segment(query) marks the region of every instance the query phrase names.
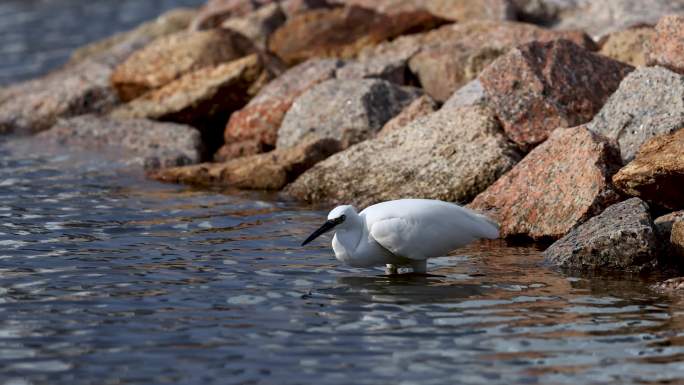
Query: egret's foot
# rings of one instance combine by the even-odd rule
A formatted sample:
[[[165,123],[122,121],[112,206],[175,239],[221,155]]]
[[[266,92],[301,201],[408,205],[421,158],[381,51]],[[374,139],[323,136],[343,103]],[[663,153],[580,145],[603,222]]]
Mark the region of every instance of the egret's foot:
[[[412,269],[414,274],[427,274],[427,260],[413,260],[409,263],[411,263]]]
[[[392,264],[386,264],[385,273],[388,275],[397,275],[398,273],[398,268],[396,265]]]

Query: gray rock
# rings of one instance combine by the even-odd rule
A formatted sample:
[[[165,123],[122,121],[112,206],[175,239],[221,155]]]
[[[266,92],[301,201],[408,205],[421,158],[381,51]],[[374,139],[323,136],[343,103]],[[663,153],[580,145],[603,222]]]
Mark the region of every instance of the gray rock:
[[[599,269],[616,270],[635,272],[650,269],[656,266],[658,246],[647,204],[638,198],[633,198],[610,206],[602,213],[574,229],[550,246],[544,253],[546,261],[560,267],[575,270],[595,270]]]
[[[336,75],[337,79],[351,79],[374,78],[382,79],[400,85],[407,85],[409,81],[407,62],[401,58],[383,57],[373,57],[375,58],[359,61],[349,61],[341,68],[337,70]]]
[[[652,0],[648,1],[638,0],[610,0],[594,1],[580,0],[576,8],[567,10],[560,15],[561,20],[555,27],[559,29],[583,29],[596,38],[601,37],[609,33],[640,25],[655,25],[661,17],[665,15],[684,12],[684,2],[677,0]]]
[[[54,142],[71,147],[83,148],[91,150],[104,149],[116,151],[123,151],[124,163],[152,169],[185,165],[199,162],[201,157],[201,142],[200,133],[192,127],[180,124],[155,122],[142,119],[120,120],[90,115],[85,115],[73,118],[61,120],[49,130],[41,133],[39,137],[50,142]]]
[[[612,94],[601,110],[587,126],[592,131],[603,135],[618,142],[623,162],[630,162],[635,156],[642,144],[652,137],[662,134],[667,134],[684,127],[684,76],[675,73],[660,67],[641,67],[634,71],[624,78],[616,92]]]
[[[474,79],[453,93],[446,101],[442,107],[446,109],[451,108],[456,108],[479,105],[486,105],[487,99],[486,94],[482,85],[478,79]]]
[[[339,140],[344,148],[374,136],[383,126],[388,121],[422,93],[419,89],[408,87],[401,87],[387,81],[376,79],[342,80],[332,79],[319,84],[309,90],[297,98],[285,116],[278,132],[276,147],[293,147],[300,143],[302,139],[312,134],[322,138],[329,138]]]
[[[288,193],[299,199],[310,202],[324,202],[349,203],[362,207],[381,201],[409,197],[438,199],[455,202],[463,202],[469,200],[496,180],[519,160],[519,155],[511,144],[506,140],[496,119],[491,111],[480,107],[471,107],[462,109],[442,110],[420,118],[382,137],[360,143],[319,163],[301,176],[287,188]]]

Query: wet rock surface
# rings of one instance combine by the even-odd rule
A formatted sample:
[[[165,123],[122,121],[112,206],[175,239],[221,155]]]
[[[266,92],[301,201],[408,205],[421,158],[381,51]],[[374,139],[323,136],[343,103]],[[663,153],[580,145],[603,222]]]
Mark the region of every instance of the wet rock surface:
[[[312,134],[322,138],[331,138],[340,141],[345,148],[351,145],[372,137],[393,117],[401,112],[403,108],[421,95],[421,90],[410,87],[401,87],[383,80],[375,79],[343,80],[332,79],[316,85],[296,99],[284,118],[278,133],[276,148],[294,147],[304,138]]]
[[[617,170],[621,162],[616,149],[605,139],[581,126],[554,130],[546,142],[536,147],[512,169],[474,199],[470,206],[487,213],[499,222],[501,235],[505,237],[522,236],[538,239],[558,239],[570,230],[600,212],[609,205],[618,201],[619,197],[610,183],[610,178]]]
[[[680,129],[672,134],[656,136],[642,145],[634,160],[629,163],[612,178],[615,186],[627,195],[637,196],[647,201],[669,209],[684,209],[684,129]]]
[[[600,214],[574,229],[550,246],[544,253],[546,261],[564,269],[584,271],[605,269],[610,270],[631,271],[635,272],[653,269],[657,264],[657,252],[658,248],[653,228],[648,205],[638,198],[633,198],[613,205],[607,208]]]
[[[187,74],[206,67],[211,67],[238,59],[254,51],[252,44],[247,38],[229,30],[215,29],[213,30],[195,32],[187,31],[177,33],[157,39],[132,55],[124,62],[117,67],[111,77],[111,81],[119,96],[124,101],[130,101],[150,91],[161,87]]]
[[[269,49],[282,59],[289,64],[295,64],[314,57],[326,57],[349,58],[354,57],[364,47],[376,45],[381,42],[406,33],[417,32],[434,28],[446,22],[425,11],[421,11],[392,14],[381,14],[371,10],[354,6],[328,9],[318,9],[301,13],[290,19],[274,33],[269,41]],[[345,31],[344,35],[338,32]]]
[[[608,100],[600,111],[587,126],[591,130],[619,143],[622,159],[626,163],[632,160],[643,143],[655,135],[667,134],[684,127],[684,77],[661,67],[645,67],[635,70],[622,80],[618,89]]]
[[[432,198],[455,202],[468,201],[512,167],[520,158],[513,146],[504,137],[496,120],[489,110],[479,107],[450,110],[441,110],[413,121],[407,125],[381,138],[364,141],[321,162],[302,175],[285,190],[291,195],[307,202],[323,202],[353,204],[360,208],[380,201],[410,197]]]
[[[684,15],[669,15],[662,18],[655,27],[655,33],[651,40],[650,49],[648,55],[648,64],[662,66],[679,73],[684,73]]]
[[[509,138],[523,148],[528,149],[545,140],[551,131],[559,127],[572,127],[589,121],[601,108],[610,95],[617,89],[623,77],[633,70],[631,66],[612,60],[584,49],[567,40],[559,40],[545,43],[534,42],[515,48],[488,67],[479,76],[490,106],[494,108]]]
[[[654,29],[650,27],[636,27],[623,30],[612,33],[607,36],[600,49],[600,53],[613,59],[619,61],[635,66],[645,66],[647,62],[650,42],[655,33]]]
[[[316,84],[334,77],[337,68],[341,67],[343,63],[336,59],[314,59],[295,66],[263,87],[261,91],[242,109],[232,114],[224,132],[225,145],[221,148],[217,155],[217,160],[222,160],[269,151],[275,147],[276,143],[278,130],[286,113],[296,98]]]
[[[141,119],[121,120],[92,115],[84,115],[74,118],[61,120],[49,130],[39,134],[40,138],[49,142],[53,142],[72,147],[93,150],[104,149],[110,151],[122,151],[121,155],[126,164],[142,166],[148,169],[186,165],[200,162],[202,153],[202,145],[199,132],[192,127],[173,123],[162,123]]]
[[[211,186],[227,186],[245,189],[278,190],[282,188],[316,163],[321,161],[339,150],[339,143],[331,139],[312,139],[303,141],[296,147],[275,150],[269,153],[259,154],[233,159],[226,162],[212,163],[205,163],[197,165],[165,169],[152,173],[151,177],[158,180],[167,182]]]

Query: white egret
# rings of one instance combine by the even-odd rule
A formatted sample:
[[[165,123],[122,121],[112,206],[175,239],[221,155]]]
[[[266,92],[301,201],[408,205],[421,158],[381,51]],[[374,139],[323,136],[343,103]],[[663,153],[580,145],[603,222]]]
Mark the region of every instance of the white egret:
[[[499,237],[498,225],[488,218],[469,209],[450,203],[437,200],[417,199],[403,199],[379,203],[368,207],[357,214],[355,207],[348,205],[338,206],[329,213],[326,222],[303,242],[302,247],[328,231],[335,230],[332,245],[336,258],[342,262],[354,267],[368,267],[385,265],[389,274],[396,274],[398,266],[412,266],[414,273],[426,273],[428,258],[443,256],[449,252],[481,238],[494,239]]]

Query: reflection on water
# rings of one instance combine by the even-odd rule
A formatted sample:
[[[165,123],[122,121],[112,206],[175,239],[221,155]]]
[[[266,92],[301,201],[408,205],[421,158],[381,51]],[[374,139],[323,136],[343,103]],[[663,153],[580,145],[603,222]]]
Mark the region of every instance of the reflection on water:
[[[540,266],[539,251],[495,242],[478,244],[431,264],[431,277],[384,277],[381,270],[354,269],[338,265],[325,241],[303,249],[297,245],[325,215],[269,195],[235,193],[228,195],[153,183],[117,167],[112,158],[51,152],[28,141],[10,141],[0,152],[0,384],[207,384],[211,383],[338,384],[456,384],[548,384],[671,383],[684,381],[684,304],[649,291],[646,283],[634,278],[571,278]]]

